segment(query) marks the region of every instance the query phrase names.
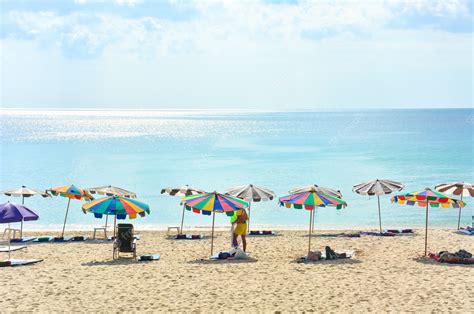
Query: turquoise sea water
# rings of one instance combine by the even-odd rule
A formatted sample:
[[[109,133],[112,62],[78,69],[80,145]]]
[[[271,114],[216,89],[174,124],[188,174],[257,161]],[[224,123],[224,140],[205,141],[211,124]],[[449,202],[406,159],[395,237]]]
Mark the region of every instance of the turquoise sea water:
[[[235,185],[251,183],[267,187],[284,197],[290,188],[311,184],[340,189],[349,205],[346,209],[318,208],[316,228],[362,228],[378,226],[377,200],[352,193],[351,189],[354,184],[370,179],[386,178],[403,182],[408,192],[450,181],[474,181],[473,143],[474,109],[442,110],[400,110],[317,112],[165,111],[43,111],[1,109],[0,114],[0,190],[24,185],[40,189],[73,183],[82,188],[110,184],[137,192],[139,200],[151,205],[152,214],[144,219],[138,218],[133,222],[143,228],[155,228],[179,224],[181,209],[178,198],[160,195],[161,187],[189,184],[210,191],[222,191]],[[277,201],[254,204],[251,215],[253,225],[293,228],[306,228],[309,218],[307,211],[279,207]],[[28,229],[59,229],[63,221],[67,199],[59,197],[44,199],[36,197],[27,199],[25,203],[40,214],[40,221],[25,224]],[[383,225],[387,227],[416,227],[424,224],[424,210],[419,207],[391,204],[388,196],[381,198]],[[68,220],[69,229],[88,228],[103,223],[89,214],[83,214],[80,209],[82,202],[73,200]],[[457,209],[432,209],[429,222],[434,226],[456,227]],[[210,217],[187,212],[184,225],[210,225]],[[468,205],[463,216],[464,226],[472,221],[474,199],[466,199]],[[226,225],[229,220],[223,215],[217,215],[217,224]],[[10,199],[2,194],[0,201],[4,202]]]

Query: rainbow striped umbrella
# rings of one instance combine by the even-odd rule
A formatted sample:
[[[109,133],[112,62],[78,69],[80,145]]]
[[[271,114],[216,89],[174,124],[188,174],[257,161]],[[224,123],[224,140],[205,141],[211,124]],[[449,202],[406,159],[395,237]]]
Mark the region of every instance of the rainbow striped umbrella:
[[[412,206],[416,204],[421,207],[425,207],[426,211],[425,218],[426,216],[425,235],[425,257],[427,254],[427,248],[428,226],[428,206],[436,208],[441,206],[443,208],[461,208],[466,205],[464,201],[453,198],[439,192],[431,190],[430,188],[426,188],[423,190],[405,194],[397,195],[391,198],[391,201],[398,204],[404,204]]]
[[[48,190],[52,195],[57,196],[67,197],[68,201],[66,213],[63,226],[62,233],[62,237],[64,237],[65,226],[66,224],[70,202],[71,199],[84,200],[88,201],[94,199],[88,192],[72,184],[70,185],[53,187]]]
[[[206,215],[210,216],[212,212],[213,219],[212,221],[211,244],[211,257],[213,254],[213,242],[215,218],[215,213],[218,212],[220,213],[225,212],[229,216],[233,216],[234,212],[247,208],[248,208],[249,204],[243,200],[216,192],[211,192],[213,193],[208,193],[193,195],[186,197],[182,199],[182,204],[184,204],[187,210],[193,211],[195,213]]]
[[[292,194],[279,198],[280,206],[284,206],[288,208],[292,207],[296,209],[304,209],[309,211],[310,215],[309,231],[309,235],[308,254],[311,249],[311,242],[313,219],[312,211],[317,207],[322,207],[331,206],[340,209],[347,206],[347,203],[341,199],[324,193],[316,190],[317,189],[311,189],[308,191]]]
[[[150,210],[148,205],[133,199],[128,198],[119,196],[112,196],[110,197],[106,197],[92,201],[83,205],[82,208],[84,212],[88,211],[95,214],[93,215],[97,218],[102,218],[103,215],[113,215],[117,217],[117,219],[124,219],[128,216],[129,219],[134,219],[138,216],[144,217],[146,214],[150,214]]]

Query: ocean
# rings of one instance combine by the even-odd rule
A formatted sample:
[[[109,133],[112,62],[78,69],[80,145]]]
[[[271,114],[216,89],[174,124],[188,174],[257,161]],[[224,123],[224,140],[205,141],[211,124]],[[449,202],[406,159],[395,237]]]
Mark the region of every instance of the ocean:
[[[187,184],[209,191],[223,191],[232,186],[252,183],[272,189],[279,196],[285,196],[292,187],[314,184],[340,190],[349,207],[339,210],[330,207],[317,209],[315,229],[378,228],[377,199],[352,193],[352,185],[371,179],[384,178],[400,181],[406,185],[405,193],[453,181],[474,181],[473,143],[474,109],[321,111],[273,112],[264,111],[204,110],[148,111],[138,110],[36,110],[0,109],[0,190],[23,186],[45,190],[53,186],[74,184],[82,188],[104,185],[119,186],[137,193],[138,199],[150,205],[151,215],[133,220],[138,228],[161,228],[179,225],[181,212],[180,198],[160,194],[161,188]],[[254,203],[251,212],[251,226],[263,228],[307,228],[309,216],[307,211],[281,207],[275,201]],[[25,204],[41,215],[38,221],[25,223],[25,229],[61,229],[68,199],[60,197],[45,198],[33,197],[25,200]],[[381,197],[383,226],[412,228],[424,226],[424,207],[391,204],[390,195]],[[82,201],[72,200],[67,229],[90,229],[105,222],[81,211]],[[432,208],[430,214],[430,226],[453,228],[457,226],[458,209]],[[210,226],[211,217],[186,212],[185,226]],[[471,224],[474,199],[464,199],[468,204],[463,213],[462,225]],[[224,215],[216,215],[216,225],[229,226],[229,219]],[[22,200],[1,195],[0,202]]]

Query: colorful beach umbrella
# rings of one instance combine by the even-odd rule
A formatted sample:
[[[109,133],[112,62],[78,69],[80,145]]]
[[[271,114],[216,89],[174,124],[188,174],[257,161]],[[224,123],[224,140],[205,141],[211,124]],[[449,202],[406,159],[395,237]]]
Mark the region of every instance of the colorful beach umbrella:
[[[51,195],[45,192],[29,188],[25,187],[27,186],[21,186],[23,187],[2,191],[1,193],[8,196],[18,197],[22,197],[22,205],[24,205],[24,201],[25,197],[30,197],[34,196],[39,195],[45,198],[46,197],[51,197]],[[20,237],[22,237],[23,225],[23,219],[21,222],[20,235]]]
[[[280,206],[284,206],[288,208],[294,207],[296,209],[304,209],[309,211],[310,215],[309,230],[309,234],[308,253],[310,252],[311,248],[312,227],[313,223],[313,211],[318,207],[322,207],[331,206],[340,209],[347,206],[346,202],[339,198],[325,194],[321,192],[316,191],[316,188],[306,192],[302,192],[293,194],[279,198]]]
[[[8,223],[9,226],[11,223],[27,221],[38,220],[39,216],[30,209],[22,205],[15,204],[8,202],[0,205],[0,223]],[[9,261],[10,259],[10,231],[8,234],[8,245]]]
[[[205,191],[188,185],[183,185],[185,186],[175,187],[171,187],[165,188],[161,190],[161,194],[167,194],[167,195],[180,197],[182,198],[187,196],[201,194],[205,193]],[[185,205],[183,205],[182,212],[182,216],[180,230],[180,234],[183,234],[183,229],[185,210]]]
[[[121,196],[129,198],[136,198],[136,194],[135,193],[122,188],[109,185],[107,186],[101,186],[85,189],[91,194],[98,194],[108,196]],[[106,233],[108,222],[108,215],[106,215],[105,226],[105,233]],[[114,229],[114,233],[115,235],[115,231]]]
[[[317,185],[318,184],[315,184],[311,185],[303,186],[295,188],[289,190],[290,195],[291,194],[295,194],[305,192],[310,192],[312,191],[321,193],[338,198],[342,199],[342,194],[340,190],[338,190]],[[312,231],[314,231],[315,213],[315,211],[312,211]]]
[[[195,213],[200,213],[204,215],[210,216],[212,214],[213,218],[212,221],[211,244],[211,257],[213,254],[213,240],[214,236],[215,214],[216,212],[220,213],[225,212],[229,216],[233,216],[234,212],[247,208],[249,204],[243,200],[216,192],[208,193],[188,196],[182,199],[182,204],[184,204],[186,209]]]
[[[431,190],[430,188],[426,188],[423,190],[405,194],[399,195],[392,197],[391,201],[398,204],[404,204],[412,206],[416,204],[421,207],[426,207],[425,222],[425,257],[427,254],[428,223],[429,214],[428,211],[428,206],[435,208],[439,207],[446,208],[455,208],[464,207],[465,203],[461,200],[457,200],[439,192]]]
[[[134,199],[118,196],[110,196],[91,201],[83,205],[82,208],[85,213],[87,211],[93,213],[96,218],[101,218],[105,215],[112,215],[117,216],[118,219],[124,219],[128,217],[130,219],[134,219],[138,216],[144,217],[146,214],[150,214],[150,210],[149,205],[141,202]]]
[[[46,191],[55,196],[60,196],[68,198],[68,202],[64,222],[62,232],[62,237],[64,237],[65,227],[67,220],[68,212],[70,204],[70,200],[72,199],[89,201],[94,199],[87,191],[77,187],[74,185],[68,185],[64,186],[59,186],[51,188]]]
[[[375,180],[363,182],[353,186],[352,191],[358,194],[371,196],[376,195],[378,201],[378,205],[379,225],[380,233],[382,233],[381,211],[380,206],[380,196],[392,193],[393,192],[400,191],[405,187],[402,183],[390,180],[382,179],[377,179]]]
[[[150,209],[148,205],[137,200],[119,196],[113,196],[109,197],[106,197],[92,201],[87,203],[82,206],[82,210],[85,212],[87,211],[93,213],[95,217],[101,219],[105,215],[114,215],[114,237],[115,239],[116,219],[124,219],[128,217],[130,219],[135,219],[137,216],[144,217],[148,214],[150,214]]]
[[[440,192],[452,195],[460,196],[460,199],[463,200],[463,196],[469,197],[474,197],[474,188],[472,184],[471,183],[463,182],[455,182],[451,183],[444,183],[436,185],[434,188]],[[458,231],[460,228],[460,224],[462,207],[459,207],[458,224]]]
[[[275,193],[269,189],[251,184],[246,185],[236,186],[228,189],[225,193],[227,195],[233,196],[248,202],[249,203],[248,210],[248,231],[250,231],[250,226],[251,202],[271,201],[275,197]]]

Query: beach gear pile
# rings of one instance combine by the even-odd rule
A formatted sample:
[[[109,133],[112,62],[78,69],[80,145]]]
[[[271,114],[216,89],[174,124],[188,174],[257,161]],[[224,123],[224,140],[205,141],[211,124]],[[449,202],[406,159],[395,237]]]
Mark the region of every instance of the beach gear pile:
[[[324,252],[318,251],[309,251],[307,255],[299,258],[295,261],[298,263],[309,262],[315,262],[323,260],[330,260],[347,259],[352,257],[354,253],[352,252],[347,251],[341,252],[336,252],[333,250],[328,246],[326,246]]]
[[[465,250],[462,249],[457,252],[453,253],[451,253],[447,251],[442,251],[438,254],[429,253],[429,257],[432,259],[438,262],[444,263],[455,264],[470,264],[474,265],[474,259],[472,253],[469,252]]]

